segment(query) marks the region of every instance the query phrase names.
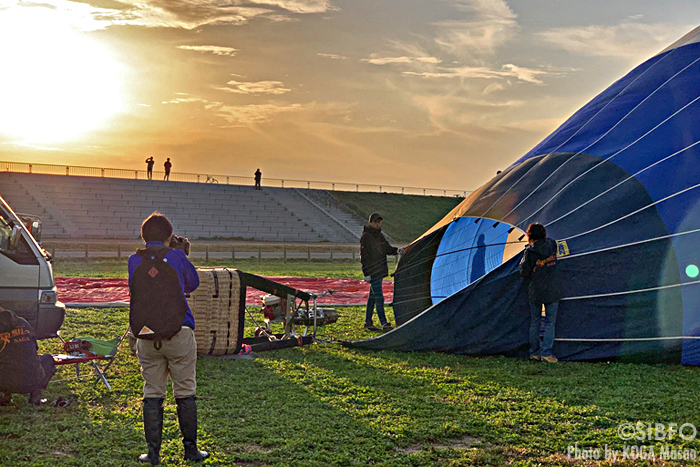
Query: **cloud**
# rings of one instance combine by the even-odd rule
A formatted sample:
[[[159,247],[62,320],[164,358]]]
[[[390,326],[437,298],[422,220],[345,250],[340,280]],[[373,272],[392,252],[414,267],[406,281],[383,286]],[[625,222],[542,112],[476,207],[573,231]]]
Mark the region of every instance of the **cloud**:
[[[243,24],[257,17],[267,16],[274,21],[280,21],[283,13],[304,14],[321,13],[331,9],[330,3],[326,0],[231,0],[224,2],[220,0],[119,0],[130,7],[126,13],[132,17],[120,21],[121,23],[155,27],[176,27],[188,29],[193,29],[204,25],[225,24]]]
[[[254,124],[258,124],[270,121],[277,115],[287,113],[301,111],[303,108],[301,104],[275,104],[277,103],[241,105],[239,106],[233,105],[229,105],[222,102],[212,101],[197,97],[184,97],[184,96],[161,102],[162,104],[187,105],[196,105],[200,108],[209,111],[218,118],[224,119],[230,126],[237,127],[249,126]]]
[[[641,18],[637,16],[628,18],[619,24],[610,26],[602,26],[598,25],[558,28],[554,28],[535,34],[537,38],[550,46],[568,51],[576,54],[599,57],[608,57],[628,59],[636,61],[646,58],[658,52],[664,47],[694,26],[681,27],[677,25],[655,24],[645,24],[636,21]]]
[[[267,8],[242,6],[230,3],[223,6],[219,1],[207,0],[120,0],[129,6],[111,19],[112,24],[123,25],[133,25],[151,27],[166,27],[188,29],[194,29],[206,25],[232,24],[237,25],[244,24],[255,18],[273,11]]]
[[[76,28],[86,31],[104,29],[113,25],[131,25],[149,27],[160,27],[192,29],[207,25],[232,24],[237,25],[244,24],[258,17],[264,17],[272,21],[286,21],[290,19],[288,14],[305,14],[322,13],[334,9],[328,0],[230,0],[226,1],[216,0],[121,0],[111,3],[122,7],[102,8],[93,6],[88,3],[66,0],[29,0],[21,2],[14,0],[0,0],[0,8],[48,7],[53,10]]]
[[[63,149],[52,147],[37,145],[33,143],[21,141],[14,141],[12,142],[4,142],[1,144],[8,144],[20,147],[37,150],[44,151],[65,151]],[[0,2],[0,9],[2,5]]]
[[[487,95],[496,92],[504,90],[506,88],[500,83],[490,83],[482,92],[483,95]]]
[[[438,31],[434,39],[435,43],[448,53],[458,57],[474,58],[474,56],[493,55],[498,48],[513,38],[518,31],[517,16],[510,8],[504,0],[442,0],[448,2],[455,9],[466,14],[464,19],[435,22],[434,25],[438,27]]]
[[[322,57],[337,60],[344,60],[348,58],[346,57],[341,55],[325,53],[318,53],[316,54]]]
[[[474,79],[498,79],[513,78],[517,80],[534,84],[542,84],[542,80],[539,77],[550,74],[548,71],[525,68],[510,64],[506,64],[499,70],[492,69],[487,67],[463,67],[447,68],[441,67],[432,72],[411,72],[407,71],[403,74],[410,75],[419,76],[427,78],[451,78]]]
[[[278,105],[272,104],[255,104],[239,106],[231,106],[223,104],[209,106],[208,108],[215,111],[217,115],[225,120],[234,126],[245,126],[263,123],[269,121],[275,116],[279,114],[293,112],[298,112],[302,110],[301,104]]]
[[[252,3],[274,6],[288,11],[294,13],[302,14],[321,13],[334,9],[331,5],[330,1],[326,0],[258,0]]]
[[[492,153],[483,146],[489,147],[496,141],[509,141],[501,139],[507,136],[514,136],[511,128],[518,131],[529,132],[528,128],[519,128],[511,123],[521,120],[520,116],[524,113],[529,116],[527,109],[530,104],[527,100],[515,99],[507,99],[501,102],[476,98],[472,96],[458,97],[446,95],[424,95],[411,96],[416,107],[422,109],[430,123],[430,132],[426,126],[421,132],[425,135],[431,135],[441,138],[457,138],[461,143],[462,147],[471,148],[490,157],[500,157],[504,154]],[[508,151],[514,151],[511,146]],[[520,149],[513,152],[519,153]]]
[[[387,42],[382,52],[371,53],[368,58],[361,59],[362,62],[380,66],[397,66],[404,70],[408,69],[416,72],[433,71],[438,64],[441,63],[441,59],[432,55],[422,46],[418,44],[394,40]]]
[[[36,1],[0,0],[0,8],[8,12],[28,12],[30,8],[43,7],[43,11],[50,11],[57,21],[69,25],[77,30],[84,31],[92,31],[104,29],[110,25],[114,19],[118,18],[122,13],[118,10],[96,7],[85,3],[81,3],[68,0],[41,0]]]
[[[228,87],[214,87],[214,89],[233,93],[246,94],[272,94],[277,95],[286,93],[292,90],[284,87],[284,83],[280,81],[269,81],[247,82],[243,82],[232,80],[227,83]]]
[[[276,14],[265,14],[264,17],[267,20],[273,22],[296,22],[300,21],[298,18],[289,16],[290,15]]]
[[[195,51],[205,53],[211,53],[215,55],[224,56],[235,56],[238,51],[237,49],[229,47],[215,46],[183,46],[185,45],[176,47],[179,49]]]
[[[549,73],[547,71],[539,70],[532,69],[524,67],[520,67],[512,64],[506,64],[502,66],[502,73],[507,76],[511,76],[521,81],[536,84],[542,84],[542,81],[537,77],[540,76],[546,75]]]
[[[517,15],[511,10],[506,1],[502,0],[443,0],[457,10],[473,14],[478,14],[479,17],[483,19],[488,19],[515,18]]]
[[[172,99],[168,101],[162,101],[161,104],[174,104],[193,103],[197,102],[208,103],[208,101],[204,99],[193,97],[181,97],[173,99]],[[183,94],[181,93],[176,93],[179,94]]]
[[[381,57],[375,56],[378,54],[372,54],[372,58],[366,59],[362,59],[363,62],[365,62],[377,65],[398,64],[411,64],[415,63],[428,64],[437,64],[441,62],[441,60],[435,57],[412,57],[408,56],[396,57]]]

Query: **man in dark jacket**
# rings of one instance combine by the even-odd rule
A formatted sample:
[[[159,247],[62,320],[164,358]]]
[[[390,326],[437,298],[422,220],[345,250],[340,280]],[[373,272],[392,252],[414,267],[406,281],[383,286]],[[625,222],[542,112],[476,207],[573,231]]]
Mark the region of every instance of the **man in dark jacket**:
[[[0,372],[3,376],[0,380],[0,401],[8,402],[12,393],[29,393],[29,403],[37,405],[41,404],[41,394],[56,371],[52,355],[38,355],[38,346],[34,330],[27,321],[11,312],[0,307]]]
[[[526,248],[520,264],[520,273],[528,282],[528,298],[530,306],[531,317],[529,337],[530,345],[530,358],[553,363],[557,362],[557,358],[553,355],[552,350],[554,339],[556,318],[561,295],[557,278],[556,268],[557,264],[557,245],[556,241],[546,236],[546,230],[544,226],[538,223],[533,223],[527,229],[528,240],[529,244]],[[543,304],[545,311],[545,320],[544,337],[540,345],[540,332],[542,309]]]
[[[369,224],[365,226],[361,238],[361,246],[360,253],[364,280],[370,284],[370,291],[367,302],[364,328],[369,330],[376,331],[381,329],[374,327],[372,317],[375,306],[382,330],[389,330],[393,328],[386,318],[384,307],[384,299],[382,287],[383,278],[389,276],[386,256],[401,254],[403,249],[391,246],[386,239],[381,231],[381,225],[383,218],[377,213],[372,213],[369,218]]]

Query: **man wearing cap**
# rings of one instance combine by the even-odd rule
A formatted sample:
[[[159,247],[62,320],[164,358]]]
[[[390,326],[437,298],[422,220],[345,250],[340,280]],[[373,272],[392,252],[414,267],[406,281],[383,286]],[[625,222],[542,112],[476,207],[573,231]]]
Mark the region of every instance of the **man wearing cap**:
[[[382,287],[383,278],[389,276],[386,256],[401,254],[403,249],[391,246],[381,231],[382,216],[377,213],[372,213],[369,218],[369,224],[364,227],[360,242],[361,246],[360,253],[364,280],[370,284],[370,291],[367,302],[364,328],[375,332],[381,329],[374,326],[372,317],[375,306],[382,330],[391,330],[392,326],[387,320],[384,309],[384,299]]]

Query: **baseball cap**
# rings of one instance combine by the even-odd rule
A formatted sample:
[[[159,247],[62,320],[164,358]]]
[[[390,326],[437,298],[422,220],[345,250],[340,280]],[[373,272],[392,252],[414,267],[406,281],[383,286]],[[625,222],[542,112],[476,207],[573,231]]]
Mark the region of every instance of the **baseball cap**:
[[[369,221],[370,223],[375,221],[378,220],[383,220],[383,218],[380,214],[375,212],[376,213],[372,213],[369,217]]]

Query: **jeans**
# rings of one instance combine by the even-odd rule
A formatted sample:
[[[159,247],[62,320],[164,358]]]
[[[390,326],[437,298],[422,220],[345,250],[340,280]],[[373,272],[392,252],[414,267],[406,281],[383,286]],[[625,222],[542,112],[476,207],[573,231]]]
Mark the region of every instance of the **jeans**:
[[[530,347],[530,355],[540,355],[544,357],[552,355],[552,350],[555,332],[555,326],[559,302],[548,303],[550,304],[544,304],[545,310],[545,314],[544,337],[540,346],[540,335],[541,317],[542,303],[534,304],[530,302],[530,312],[531,318],[529,335]]]
[[[383,278],[374,278],[370,280],[370,290],[366,307],[366,311],[365,326],[369,326],[373,324],[372,318],[373,310],[376,305],[377,315],[381,325],[387,324],[387,321],[384,309],[384,299],[382,287]]]

